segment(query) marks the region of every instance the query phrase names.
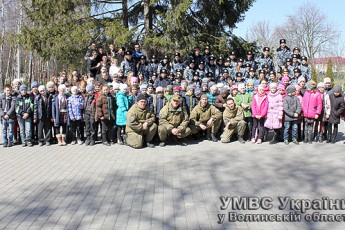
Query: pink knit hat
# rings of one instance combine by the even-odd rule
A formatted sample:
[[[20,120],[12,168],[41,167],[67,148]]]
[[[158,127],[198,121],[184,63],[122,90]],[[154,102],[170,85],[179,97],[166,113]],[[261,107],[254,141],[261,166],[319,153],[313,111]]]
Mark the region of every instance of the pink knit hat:
[[[283,84],[279,84],[277,89],[280,90],[285,90],[285,86]]]

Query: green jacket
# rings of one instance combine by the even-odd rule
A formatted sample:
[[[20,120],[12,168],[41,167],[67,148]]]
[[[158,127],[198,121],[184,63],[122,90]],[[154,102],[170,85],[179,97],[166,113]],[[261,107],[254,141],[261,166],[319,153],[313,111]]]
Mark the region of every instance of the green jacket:
[[[236,96],[235,99],[235,101],[236,105],[240,106],[243,110],[245,118],[246,117],[252,117],[251,109],[252,105],[252,96],[248,93],[243,94],[239,92]],[[249,107],[245,109],[240,104],[249,105]]]
[[[163,125],[168,129],[166,130],[170,131],[174,128],[178,128],[181,132],[185,131],[188,125],[189,121],[189,117],[187,112],[185,108],[184,110],[181,104],[178,109],[174,109],[171,104],[172,103],[167,103],[161,110],[159,114],[159,125]]]
[[[149,127],[155,122],[155,116],[148,106],[144,109],[139,108],[137,104],[134,104],[129,110],[126,115],[126,121],[127,119],[126,128],[126,132],[129,133],[134,132],[138,134],[141,134],[143,130],[142,131],[142,126],[145,121],[147,122]]]
[[[202,107],[200,106],[201,102],[199,102],[198,105],[195,106],[191,113],[190,120],[191,124],[196,125],[194,126],[199,126],[200,124],[204,124],[212,117],[214,121],[219,120],[221,120],[222,116],[222,113],[214,106],[208,103],[205,107]]]

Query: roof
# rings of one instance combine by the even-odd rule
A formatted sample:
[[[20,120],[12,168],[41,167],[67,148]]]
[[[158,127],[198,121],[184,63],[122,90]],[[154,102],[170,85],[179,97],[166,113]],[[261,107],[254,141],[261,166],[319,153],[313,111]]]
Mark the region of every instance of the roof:
[[[345,58],[341,57],[327,57],[323,58],[315,58],[314,61],[315,64],[327,64],[328,60],[331,59],[332,63],[343,64],[345,64]]]

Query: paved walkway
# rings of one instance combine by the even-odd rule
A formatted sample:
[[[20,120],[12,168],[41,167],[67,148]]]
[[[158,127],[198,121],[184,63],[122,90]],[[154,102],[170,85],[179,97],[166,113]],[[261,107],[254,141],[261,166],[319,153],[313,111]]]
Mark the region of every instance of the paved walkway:
[[[272,146],[265,143],[261,145],[247,143],[243,145],[237,143],[223,144],[204,141],[198,144],[191,144],[185,147],[177,146],[169,146],[162,148],[136,150],[125,146],[116,145],[107,147],[100,144],[92,147],[81,146],[77,145],[64,147],[57,146],[24,148],[17,146],[10,148],[0,148],[0,229],[187,229],[344,229],[345,222],[307,222],[302,218],[301,222],[229,222],[228,212],[236,212],[242,214],[285,214],[290,212],[290,208],[278,210],[278,196],[289,196],[293,199],[320,199],[324,197],[345,199],[345,145],[340,141],[335,144],[303,144],[286,146],[282,143]],[[230,206],[225,210],[221,210],[221,197],[272,197],[274,207],[269,210],[233,210]],[[218,224],[219,218],[218,214],[226,214],[223,224]],[[338,213],[345,214],[344,210],[335,210],[321,213]]]

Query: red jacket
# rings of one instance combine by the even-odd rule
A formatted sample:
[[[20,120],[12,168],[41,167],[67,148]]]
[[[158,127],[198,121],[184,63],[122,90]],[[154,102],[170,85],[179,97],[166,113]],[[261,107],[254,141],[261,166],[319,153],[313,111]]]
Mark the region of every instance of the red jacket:
[[[254,118],[258,115],[264,118],[267,116],[268,106],[268,102],[267,95],[265,94],[260,94],[258,93],[254,95],[252,99],[252,117],[254,117]]]
[[[315,92],[307,90],[304,95],[302,100],[302,104],[303,114],[305,118],[314,119],[316,114],[320,115],[322,111],[322,98],[320,93],[316,91]]]

